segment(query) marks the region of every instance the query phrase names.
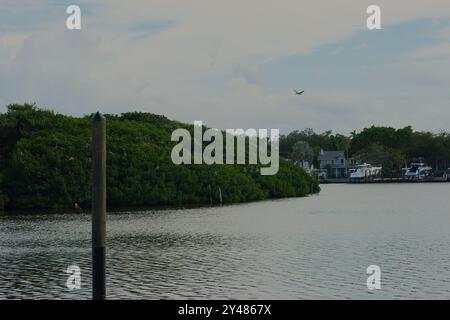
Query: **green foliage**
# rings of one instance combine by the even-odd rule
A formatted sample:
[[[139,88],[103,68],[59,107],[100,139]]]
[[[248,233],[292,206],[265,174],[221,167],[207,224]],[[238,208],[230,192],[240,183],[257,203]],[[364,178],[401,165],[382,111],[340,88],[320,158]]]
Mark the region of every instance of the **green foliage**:
[[[373,126],[365,129],[358,133],[354,131],[348,137],[338,134],[332,134],[330,130],[318,135],[311,129],[307,129],[303,131],[294,131],[286,136],[282,136],[280,140],[280,152],[288,154],[293,146],[299,141],[305,141],[309,143],[314,151],[314,163],[317,168],[317,156],[319,149],[330,150],[342,150],[346,151],[347,156],[356,158],[383,166],[383,176],[390,176],[394,173],[399,175],[401,168],[406,166],[409,162],[420,159],[437,169],[443,170],[450,166],[450,134],[443,132],[436,134],[428,132],[421,132],[413,131],[411,126],[398,129],[387,127],[377,127]]]
[[[292,147],[293,154],[295,160],[301,160],[312,161],[313,157],[313,151],[308,142],[302,141],[297,141]]]
[[[375,143],[364,148],[354,155],[354,157],[359,159],[363,159],[368,162],[383,166],[382,167],[382,175],[385,177],[391,177],[393,172],[400,172],[405,165],[405,156],[400,150],[391,148]]]
[[[317,159],[320,151],[320,149],[329,150],[343,150],[348,153],[350,146],[351,138],[340,134],[333,135],[330,130],[320,134],[315,133],[312,129],[309,128],[302,131],[295,130],[287,135],[282,135],[280,138],[280,154],[286,157],[295,158],[295,145],[300,142],[309,144],[312,149],[312,156],[311,154],[312,161],[315,167],[319,166]]]
[[[430,132],[416,132],[409,126],[400,129],[396,129],[388,127],[372,127],[363,130],[359,133],[353,133],[351,148],[351,152],[356,155],[366,154],[371,154],[371,157],[379,158],[380,162],[386,165],[386,169],[398,171],[409,162],[418,159],[420,159],[437,169],[446,169],[450,164],[450,135],[446,133],[435,134]]]
[[[0,193],[0,210],[4,210],[5,207],[8,201],[8,199],[6,195],[2,194],[1,190]]]
[[[219,187],[225,204],[259,200],[275,197],[303,196],[309,193],[319,191],[318,183],[306,174],[302,169],[285,162],[280,162],[280,170],[277,175],[261,177],[258,165],[173,165],[170,155],[175,142],[170,141],[172,131],[178,128],[185,128],[192,132],[194,127],[170,120],[162,116],[147,113],[131,112],[118,115],[107,115],[107,185],[108,207],[167,205],[209,204],[211,200],[216,204],[219,200]],[[90,206],[91,198],[91,115],[80,118],[66,116],[38,108],[34,105],[8,105],[6,113],[0,115],[0,207],[5,204],[9,209],[64,208],[72,208],[75,202],[84,207]]]
[[[378,127],[372,126],[372,127],[363,129],[360,133],[352,132],[351,152],[355,153],[373,144],[377,144],[383,146],[387,148],[398,149],[404,149],[412,142],[415,135],[411,127],[409,126],[402,129],[396,129],[389,127]]]
[[[260,181],[261,186],[268,191],[269,198],[278,198],[287,196],[290,197],[295,197],[304,196],[311,192],[315,193],[320,191],[318,184],[313,181],[308,174],[307,174],[302,170],[298,170],[298,167],[293,166],[286,162],[280,162],[279,172],[274,176],[259,176],[254,178]]]

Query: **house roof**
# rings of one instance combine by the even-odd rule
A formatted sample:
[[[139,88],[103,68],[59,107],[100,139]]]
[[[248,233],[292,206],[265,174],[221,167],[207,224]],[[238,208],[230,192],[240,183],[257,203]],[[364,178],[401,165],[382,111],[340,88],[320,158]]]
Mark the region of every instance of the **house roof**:
[[[318,160],[321,161],[332,160],[341,157],[345,157],[345,154],[343,150],[340,150],[336,151],[323,151],[323,154],[319,154],[318,156]]]

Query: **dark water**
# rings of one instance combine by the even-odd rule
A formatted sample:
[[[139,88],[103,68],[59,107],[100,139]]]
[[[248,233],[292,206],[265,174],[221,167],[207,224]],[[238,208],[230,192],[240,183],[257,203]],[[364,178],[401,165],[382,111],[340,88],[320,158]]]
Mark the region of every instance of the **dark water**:
[[[358,298],[362,299],[411,298],[418,299],[429,298],[450,299],[450,184],[424,184],[324,185],[320,195],[304,198],[262,202],[218,208],[155,211],[113,214],[108,216],[107,296],[113,299],[175,299],[179,298],[298,299],[320,298],[335,299]],[[91,297],[90,271],[90,215],[62,215],[0,216],[0,299],[19,298],[82,299]],[[381,290],[369,291],[366,285],[366,268],[373,263],[381,268]],[[66,286],[68,265],[78,265],[82,271],[81,290],[70,291]]]

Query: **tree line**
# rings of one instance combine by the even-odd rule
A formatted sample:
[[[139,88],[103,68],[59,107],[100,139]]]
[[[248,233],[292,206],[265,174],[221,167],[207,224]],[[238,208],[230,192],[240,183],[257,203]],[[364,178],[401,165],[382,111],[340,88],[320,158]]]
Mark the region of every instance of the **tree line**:
[[[224,203],[235,203],[285,197],[296,197],[319,192],[318,182],[313,179],[300,168],[286,161],[281,161],[278,173],[272,176],[261,176],[259,165],[174,165],[170,158],[172,147],[177,143],[171,141],[171,133],[178,128],[185,128],[193,132],[193,126],[168,119],[164,116],[139,112],[129,112],[118,115],[105,115],[107,120],[107,198],[109,207],[181,205],[204,205],[218,202],[221,194]],[[82,207],[89,207],[91,200],[91,135],[92,115],[73,117],[40,108],[33,104],[11,104],[0,117],[0,208],[13,209],[51,209],[73,208],[75,203]]]
[[[316,168],[319,164],[317,159],[321,149],[326,150],[344,150],[347,157],[358,159],[383,166],[383,176],[396,176],[413,161],[422,161],[431,166],[437,171],[447,170],[450,166],[450,134],[446,132],[434,133],[430,132],[416,131],[410,126],[397,129],[390,127],[372,126],[359,132],[353,131],[349,135],[335,134],[328,130],[322,133],[316,133],[311,129],[306,129],[302,131],[294,131],[280,137],[280,153],[288,158],[296,154],[295,146],[299,141],[307,143],[312,149],[312,161]]]

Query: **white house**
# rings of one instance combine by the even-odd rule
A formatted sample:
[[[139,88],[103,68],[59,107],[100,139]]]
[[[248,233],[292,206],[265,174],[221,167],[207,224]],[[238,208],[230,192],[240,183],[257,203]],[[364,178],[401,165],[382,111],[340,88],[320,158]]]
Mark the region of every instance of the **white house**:
[[[341,150],[333,151],[327,151],[321,150],[318,156],[319,168],[322,169],[327,169],[329,178],[347,178],[349,175],[349,169],[361,163],[362,161],[350,158],[346,158],[345,151]]]

